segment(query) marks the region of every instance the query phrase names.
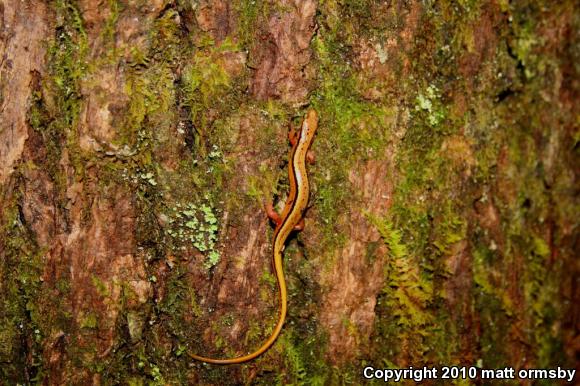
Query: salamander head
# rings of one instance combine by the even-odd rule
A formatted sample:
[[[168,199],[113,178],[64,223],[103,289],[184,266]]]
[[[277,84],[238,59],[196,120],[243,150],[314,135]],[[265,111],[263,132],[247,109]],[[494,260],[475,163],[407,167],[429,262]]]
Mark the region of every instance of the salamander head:
[[[309,109],[304,120],[302,128],[303,131],[302,136],[307,142],[311,142],[317,129],[318,125],[318,116],[317,112],[313,109]]]

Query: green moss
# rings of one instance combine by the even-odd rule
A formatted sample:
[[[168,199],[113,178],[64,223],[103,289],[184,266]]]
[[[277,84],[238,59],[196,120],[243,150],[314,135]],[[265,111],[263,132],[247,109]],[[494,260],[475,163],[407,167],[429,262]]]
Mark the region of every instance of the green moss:
[[[528,307],[528,314],[530,318],[531,332],[530,340],[537,344],[537,356],[538,364],[543,367],[553,366],[562,361],[561,354],[562,341],[558,329],[559,320],[561,316],[561,304],[557,302],[559,290],[559,284],[549,268],[552,264],[547,260],[552,253],[546,242],[538,236],[531,235],[530,239],[526,240],[528,250],[526,262],[525,284],[523,289],[526,303]],[[561,272],[562,264],[557,264],[554,268]]]
[[[113,42],[114,40],[117,22],[118,21],[119,13],[121,12],[122,4],[119,4],[119,1],[115,0],[108,0],[108,6],[110,11],[110,15],[107,19],[104,27],[101,33],[105,41]]]
[[[331,372],[326,365],[320,345],[324,340],[324,337],[311,335],[305,339],[300,338],[296,330],[289,323],[284,332],[278,339],[274,347],[268,355],[272,357],[276,351],[276,356],[272,359],[262,362],[261,372],[257,374],[255,384],[260,385],[276,384],[281,385],[286,385],[290,384],[297,385],[322,385],[327,384],[330,380]],[[280,356],[278,361],[278,352]]]
[[[96,290],[98,294],[104,298],[106,298],[110,297],[110,292],[107,286],[98,276],[92,274],[91,279],[92,283]]]
[[[91,312],[90,312],[80,319],[79,323],[79,327],[82,328],[94,329],[98,327],[97,319],[97,315]]]
[[[238,14],[238,19],[239,21],[237,35],[242,46],[248,46],[254,39],[258,30],[256,26],[260,25],[260,22],[267,17],[270,12],[270,7],[272,6],[269,1],[258,0],[248,1],[242,0],[238,0],[234,6]]]
[[[189,288],[183,280],[184,271],[180,268],[177,265],[167,280],[166,286],[167,290],[167,294],[160,303],[156,305],[155,311],[159,318],[163,319],[165,328],[169,331],[176,337],[177,343],[184,347],[188,345],[188,324],[186,321],[192,309],[195,316],[199,316],[199,311],[198,306],[189,308],[191,304],[195,304],[195,294],[191,288]]]
[[[500,306],[503,317],[510,317],[514,315],[514,306],[510,297],[506,290],[492,278],[498,274],[494,270],[494,263],[497,259],[493,256],[497,254],[487,246],[481,246],[473,252],[473,277],[474,283],[477,287],[475,294],[480,294],[478,298],[485,296],[487,302],[493,299],[493,308]],[[496,245],[493,249],[497,249]]]
[[[86,59],[88,52],[88,46],[87,37],[79,11],[72,3],[66,0],[59,0],[56,5],[57,15],[60,22],[56,30],[55,40],[49,48],[49,68],[54,82],[60,95],[57,101],[59,114],[63,120],[62,124],[72,125],[78,115],[80,107],[80,94],[78,90],[78,83],[86,74],[87,66]]]
[[[39,84],[33,94],[32,102],[27,115],[28,121],[32,128],[36,130],[42,138],[47,159],[44,165],[57,186],[57,190],[61,192],[65,189],[65,178],[59,164],[64,145],[68,147],[70,160],[78,173],[82,173],[82,165],[78,149],[76,130],[70,130],[76,123],[81,109],[79,83],[87,73],[87,67],[86,58],[88,51],[87,37],[79,11],[70,1],[60,0],[55,3],[57,22],[54,39],[50,43],[48,49],[48,71],[50,78]]]
[[[184,94],[182,104],[190,110],[190,118],[194,125],[197,134],[196,138],[198,146],[202,145],[207,138],[209,126],[207,111],[210,107],[221,107],[219,104],[216,106],[216,101],[228,101],[226,97],[231,87],[231,80],[227,71],[225,70],[223,60],[219,54],[229,51],[236,51],[238,48],[228,38],[218,46],[214,46],[212,41],[209,51],[200,51],[193,57],[193,63],[185,68],[182,79]]]
[[[151,135],[148,131],[148,127],[144,127],[146,119],[148,124],[163,124],[167,125],[166,118],[170,108],[174,102],[174,98],[173,85],[174,81],[173,74],[170,68],[163,64],[158,65],[152,65],[147,68],[141,69],[136,71],[128,77],[125,87],[125,91],[130,100],[124,127],[124,131],[123,135],[120,139],[122,145],[127,144],[131,146],[138,145],[137,140],[143,147],[145,142],[149,139]]]
[[[456,70],[451,61],[453,47],[447,42],[448,28],[457,26],[441,19],[454,14],[444,12],[446,5],[440,7],[427,7],[421,24],[429,31],[417,30],[414,49],[407,54],[412,61],[411,73],[399,83],[399,92],[407,95],[409,120],[402,136],[393,140],[396,153],[392,178],[394,189],[389,215],[383,218],[370,217],[371,222],[376,226],[389,250],[385,271],[386,284],[378,300],[376,330],[381,342],[400,342],[399,346],[394,345],[377,349],[376,358],[385,358],[392,363],[453,363],[461,352],[460,341],[456,338],[462,333],[453,316],[462,310],[449,310],[446,306],[446,283],[450,274],[447,261],[469,237],[469,213],[456,195],[469,195],[469,186],[465,181],[464,171],[470,167],[469,141],[464,139],[460,149],[453,149],[453,158],[447,148],[456,141],[457,134],[470,118],[469,114],[457,114],[452,108],[454,102],[448,98],[453,85],[446,81],[446,74]],[[424,52],[435,52],[433,47],[448,47],[427,58]],[[474,5],[465,1],[464,6]]]
[[[347,165],[351,165],[371,159],[382,159],[385,155],[384,150],[390,141],[391,127],[394,123],[395,109],[385,103],[376,103],[364,99],[357,90],[357,80],[352,69],[345,62],[340,44],[335,39],[339,38],[327,30],[328,35],[324,39],[316,38],[313,43],[319,69],[319,87],[311,98],[311,104],[318,112],[320,117],[319,130],[312,149],[318,154],[316,167],[311,168],[315,187],[314,202],[319,218],[323,220],[324,250],[331,250],[345,241],[340,229],[342,211],[350,201],[357,198],[357,193],[351,190],[347,174],[350,169]]]
[[[301,385],[305,384],[306,374],[306,368],[304,363],[302,357],[294,345],[288,342],[281,341],[282,345],[284,346],[284,350],[286,359],[286,364],[290,374],[289,379],[285,380],[285,383],[289,382],[292,384],[296,384]]]
[[[388,219],[382,219],[369,215],[368,218],[377,228],[389,250],[389,257],[386,267],[386,285],[378,302],[380,308],[388,311],[388,320],[382,320],[381,324],[390,324],[390,331],[386,330],[382,332],[387,334],[384,339],[389,340],[394,339],[405,344],[406,355],[410,355],[417,360],[424,358],[428,347],[425,343],[423,336],[428,336],[428,330],[433,322],[433,317],[428,308],[434,298],[433,289],[433,282],[431,276],[417,268],[417,258],[410,255],[407,247],[402,241],[402,235]],[[403,349],[395,347],[385,358],[395,362],[397,358],[397,350]]]
[[[52,325],[50,321],[52,314],[50,299],[43,295],[41,278],[42,262],[42,252],[20,217],[20,209],[15,198],[12,202],[4,201],[4,210],[0,227],[0,248],[2,252],[2,258],[0,262],[0,332],[0,360],[3,364],[0,369],[1,378],[25,383],[24,374],[28,374],[30,381],[41,382],[44,376],[43,372],[44,364],[42,358],[43,337],[50,333]]]
[[[396,8],[385,6],[385,3],[378,0],[325,0],[321,5],[321,19],[331,34],[336,35],[338,42],[343,42],[347,46],[353,45],[356,41],[358,37],[376,37],[381,41],[384,37],[384,31],[393,29],[396,22],[394,19],[397,14]]]

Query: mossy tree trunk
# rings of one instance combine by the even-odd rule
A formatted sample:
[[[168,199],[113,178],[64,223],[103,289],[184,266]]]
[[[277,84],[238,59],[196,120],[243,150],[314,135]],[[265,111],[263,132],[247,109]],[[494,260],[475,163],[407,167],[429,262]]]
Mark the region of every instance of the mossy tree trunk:
[[[477,365],[487,368],[578,367],[578,224],[580,212],[578,199],[580,16],[572,1],[238,0],[70,0],[42,1],[0,0],[0,377],[2,383],[93,384],[359,384],[363,366]],[[298,124],[307,106],[317,109],[321,123],[313,148],[318,159],[310,169],[313,188],[305,231],[290,240],[284,255],[289,287],[289,317],[275,346],[259,359],[243,365],[216,367],[192,362],[186,352],[226,358],[251,352],[270,334],[278,314],[277,286],[270,268],[271,227],[262,210],[265,201],[283,202],[286,191],[287,124]]]

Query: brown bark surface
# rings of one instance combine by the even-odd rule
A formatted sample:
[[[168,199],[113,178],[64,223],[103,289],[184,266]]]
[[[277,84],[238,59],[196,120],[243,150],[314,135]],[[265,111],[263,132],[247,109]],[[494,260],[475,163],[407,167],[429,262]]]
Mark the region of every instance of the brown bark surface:
[[[487,368],[579,368],[578,201],[580,16],[573,1],[425,1],[333,0],[179,1],[0,0],[0,384],[360,384],[365,365],[381,368],[457,365]],[[313,146],[317,159],[309,168],[312,190],[305,231],[289,239],[284,260],[289,289],[289,315],[279,340],[263,357],[244,365],[213,367],[190,361],[187,352],[216,357],[235,357],[252,351],[270,335],[278,314],[277,284],[271,270],[271,226],[262,209],[265,202],[284,203],[287,190],[287,125],[297,125],[307,107],[317,109],[321,123]],[[552,384],[563,381],[512,379],[505,384]],[[489,384],[474,378],[464,384]],[[448,384],[439,378],[427,384]]]

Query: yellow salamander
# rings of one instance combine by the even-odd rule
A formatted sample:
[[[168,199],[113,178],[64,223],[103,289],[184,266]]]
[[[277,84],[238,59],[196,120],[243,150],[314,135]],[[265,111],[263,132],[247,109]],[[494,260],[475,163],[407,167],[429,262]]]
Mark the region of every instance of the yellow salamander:
[[[272,253],[275,272],[278,283],[280,299],[280,312],[278,321],[270,337],[256,350],[249,354],[235,358],[223,359],[209,358],[194,354],[189,354],[193,359],[214,364],[236,364],[252,360],[265,352],[276,340],[283,326],[287,311],[287,290],[283,271],[282,254],[288,237],[293,230],[299,230],[303,228],[303,215],[308,203],[310,188],[306,168],[306,161],[310,159],[308,152],[318,126],[318,116],[315,110],[310,109],[304,118],[299,132],[290,131],[290,141],[292,145],[289,162],[289,175],[290,189],[286,203],[281,215],[276,214],[271,205],[267,207],[268,216],[276,223],[273,240],[273,248]]]

